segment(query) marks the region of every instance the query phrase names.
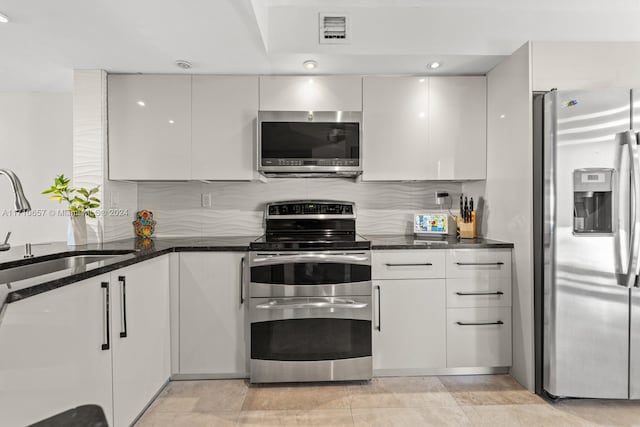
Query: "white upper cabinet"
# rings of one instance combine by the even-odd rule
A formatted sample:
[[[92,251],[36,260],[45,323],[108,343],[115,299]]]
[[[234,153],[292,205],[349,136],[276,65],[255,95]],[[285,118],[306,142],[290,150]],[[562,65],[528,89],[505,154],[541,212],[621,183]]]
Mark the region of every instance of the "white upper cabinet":
[[[429,152],[429,166],[434,180],[463,180],[486,179],[486,77],[431,77],[429,81],[429,134],[428,138]]]
[[[271,111],[362,111],[362,78],[358,76],[260,76],[260,110]]]
[[[191,76],[175,75],[110,75],[108,79],[109,161],[109,178],[116,180],[189,180],[191,175]]]
[[[486,77],[364,77],[363,85],[363,179],[371,181],[418,180],[457,180],[486,179]]]
[[[193,76],[191,92],[192,102],[192,125],[191,180],[251,180],[254,176],[254,146],[258,105],[258,76]]]
[[[428,126],[429,92],[428,79],[419,77],[365,77],[363,81],[363,141],[362,145],[363,163],[363,180],[376,181],[415,180],[427,180],[435,178],[429,166]]]

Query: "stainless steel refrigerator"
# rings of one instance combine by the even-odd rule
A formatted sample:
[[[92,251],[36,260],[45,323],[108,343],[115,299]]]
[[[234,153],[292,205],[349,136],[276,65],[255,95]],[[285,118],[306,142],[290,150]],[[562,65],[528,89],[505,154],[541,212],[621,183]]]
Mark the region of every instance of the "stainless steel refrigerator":
[[[640,399],[640,289],[638,285],[640,237],[640,165],[638,139],[635,129],[640,130],[640,90],[614,89],[597,91],[552,91],[539,98],[542,110],[536,108],[534,140],[539,164],[539,204],[534,198],[534,207],[541,216],[537,284],[540,293],[536,298],[539,321],[537,335],[541,388],[550,396],[623,399]]]

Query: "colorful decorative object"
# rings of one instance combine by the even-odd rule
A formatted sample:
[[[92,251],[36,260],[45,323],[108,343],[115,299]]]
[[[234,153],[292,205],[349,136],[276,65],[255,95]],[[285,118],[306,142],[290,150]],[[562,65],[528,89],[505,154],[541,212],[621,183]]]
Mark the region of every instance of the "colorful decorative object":
[[[152,212],[145,210],[141,210],[136,213],[136,219],[133,223],[136,236],[143,238],[147,238],[152,236],[156,222],[153,218]]]
[[[150,238],[140,237],[136,239],[135,244],[135,249],[138,250],[154,250],[155,246],[155,242]]]

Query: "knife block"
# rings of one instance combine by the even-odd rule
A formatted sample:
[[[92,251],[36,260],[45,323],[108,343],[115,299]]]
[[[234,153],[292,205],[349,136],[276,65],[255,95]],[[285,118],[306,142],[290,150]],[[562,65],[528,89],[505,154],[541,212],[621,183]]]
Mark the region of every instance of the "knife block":
[[[456,221],[458,233],[459,238],[463,238],[468,239],[476,238],[476,216],[475,211],[472,214],[471,222],[465,223],[460,215],[456,217]]]

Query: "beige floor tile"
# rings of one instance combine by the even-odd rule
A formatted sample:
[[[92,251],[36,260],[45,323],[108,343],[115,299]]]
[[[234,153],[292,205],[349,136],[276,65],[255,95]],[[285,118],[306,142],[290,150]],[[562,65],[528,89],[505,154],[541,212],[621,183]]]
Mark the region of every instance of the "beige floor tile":
[[[461,405],[500,405],[523,404],[543,404],[544,400],[525,389],[511,377],[507,375],[479,375],[475,376],[453,376],[439,377],[446,389],[450,392],[452,397]]]
[[[299,386],[256,386],[250,387],[246,395],[242,409],[244,411],[267,410],[306,410],[329,409],[348,409],[350,405],[349,397],[343,385],[301,385]]]
[[[164,395],[160,395],[153,403],[148,410],[154,412],[193,412],[199,398],[195,397],[171,397]]]
[[[194,413],[176,413],[171,424],[166,427],[227,427],[236,426],[239,414],[239,412],[204,413],[192,412]]]
[[[139,420],[135,423],[135,427],[162,427],[169,426],[173,425],[173,420],[175,416],[175,413],[167,412],[159,412],[155,411],[147,410]]]
[[[640,426],[640,402],[636,401],[622,401],[583,399],[572,399],[570,400],[563,400],[552,405],[557,410],[577,417],[584,421],[595,425],[616,426]]]
[[[332,409],[328,410],[321,410],[299,411],[294,410],[280,411],[251,411],[241,412],[238,419],[238,426],[311,426],[322,427],[320,426],[332,427],[353,426],[353,421],[350,409]]]
[[[382,408],[352,409],[352,414],[355,426],[405,426],[409,427],[422,426],[467,426],[471,425],[464,412],[458,407],[453,406],[435,407],[427,408]]]
[[[462,407],[470,421],[475,426],[509,427],[512,426],[542,426],[567,427],[574,426],[579,427],[590,426],[591,424],[571,414],[561,412],[547,404],[541,405],[533,404],[535,405],[490,405],[468,406]]]
[[[391,377],[389,378],[375,378],[369,383],[353,386],[347,386],[347,390],[350,395],[351,408],[392,408],[437,406],[456,406],[456,402],[442,384],[437,377]]]

